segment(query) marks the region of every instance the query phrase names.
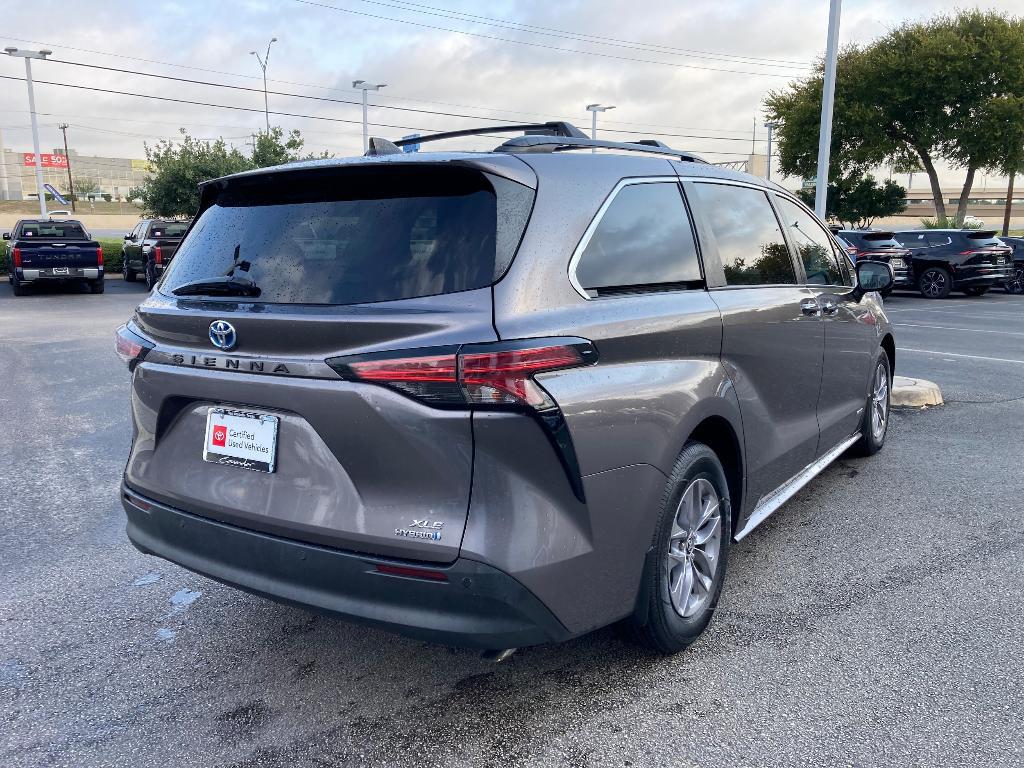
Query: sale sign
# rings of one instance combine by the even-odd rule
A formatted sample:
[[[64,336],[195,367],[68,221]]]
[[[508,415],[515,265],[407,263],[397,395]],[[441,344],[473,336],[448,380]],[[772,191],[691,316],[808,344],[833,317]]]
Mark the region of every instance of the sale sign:
[[[41,166],[52,168],[68,168],[68,160],[64,155],[58,154],[40,154]],[[35,153],[23,153],[24,166],[35,166]]]

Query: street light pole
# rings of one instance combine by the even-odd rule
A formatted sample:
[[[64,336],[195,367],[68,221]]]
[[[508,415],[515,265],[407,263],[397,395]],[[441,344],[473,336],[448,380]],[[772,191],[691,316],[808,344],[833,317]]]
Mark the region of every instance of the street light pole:
[[[269,135],[270,130],[269,121],[269,111],[268,98],[267,79],[266,72],[269,61],[269,55],[272,44],[278,40],[275,36],[268,43],[264,57],[262,59],[258,52],[254,50],[249,52],[256,57],[262,70],[263,78],[265,102],[265,111],[266,131]]]
[[[30,110],[35,162],[35,171],[41,218],[45,218],[47,214],[39,139],[37,118],[36,114],[31,66],[31,59],[44,59],[53,51],[47,50],[33,51],[23,50],[13,47],[4,48],[8,55],[25,58],[26,77]]]
[[[773,139],[773,131],[778,127],[778,123],[768,122],[764,124],[768,131],[767,145],[766,166],[766,180],[770,181],[771,177],[772,143]]]
[[[592,113],[592,125],[591,138],[596,140],[597,136],[597,116],[598,112],[604,112],[615,108],[615,105],[604,106],[600,104],[590,104],[586,106],[586,110]],[[596,153],[596,148],[592,148],[592,153]]]
[[[825,218],[827,195],[827,182],[829,174],[830,150],[838,49],[838,37],[841,7],[841,0],[830,0],[830,12],[822,100],[815,197],[815,212],[821,220]]]
[[[69,190],[72,208],[72,212],[76,212],[75,196],[72,178],[71,164],[67,141],[66,131],[69,124],[63,123],[57,126],[62,131],[67,167]]]
[[[368,150],[369,146],[368,141],[368,90],[378,91],[387,84],[374,84],[360,79],[352,82],[352,87],[362,91],[362,127],[363,149],[364,153]]]

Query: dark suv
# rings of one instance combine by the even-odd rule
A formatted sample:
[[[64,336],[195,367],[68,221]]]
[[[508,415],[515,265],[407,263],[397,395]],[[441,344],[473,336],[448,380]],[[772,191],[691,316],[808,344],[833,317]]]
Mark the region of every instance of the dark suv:
[[[994,286],[1004,284],[1014,275],[1011,249],[1000,241],[993,230],[926,229],[896,232],[894,237],[901,245],[909,249],[914,283],[923,296],[934,299],[946,298],[955,289],[971,296],[981,296]]]
[[[890,264],[894,273],[894,287],[913,287],[914,283],[911,277],[909,258],[909,250],[894,239],[894,233],[890,231],[872,230],[833,230],[841,242],[849,246],[847,251],[853,260],[866,259],[884,261]]]
[[[181,240],[188,228],[190,221],[170,221],[145,219],[140,221],[133,230],[124,236],[122,269],[124,279],[132,283],[141,275],[151,290],[173,257]]]
[[[1004,285],[1005,289],[1008,293],[1020,294],[1024,293],[1024,237],[1003,237],[999,240],[1012,249],[1012,253],[1011,257],[1013,266],[1012,273]]]
[[[160,283],[117,334],[117,349],[132,371],[133,440],[121,490],[129,537],[138,548],[249,591],[432,640],[494,650],[568,639],[624,618],[655,648],[672,653],[693,641],[712,618],[732,541],[742,539],[845,450],[874,454],[885,441],[895,345],[877,292],[892,285],[889,265],[863,260],[854,275],[834,238],[800,202],[779,187],[662,146],[593,141],[568,124],[542,124],[488,152],[402,153],[396,144],[374,139],[367,157],[307,162],[248,172],[204,183],[198,217]]]

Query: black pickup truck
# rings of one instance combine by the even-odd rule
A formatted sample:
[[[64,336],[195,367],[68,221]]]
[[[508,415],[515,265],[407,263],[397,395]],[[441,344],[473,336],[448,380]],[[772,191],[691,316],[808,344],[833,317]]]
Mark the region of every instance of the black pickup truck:
[[[26,295],[28,286],[56,282],[85,282],[93,294],[104,293],[104,271],[102,246],[93,240],[80,222],[68,219],[25,219],[17,222],[12,232],[5,232],[2,236],[6,242],[9,268],[8,278],[16,296]]]
[[[123,257],[123,274],[125,281],[133,282],[140,276],[144,277],[147,287],[151,290],[167,265],[171,260],[188,228],[190,221],[170,221],[145,219],[141,221],[132,231],[124,236]]]

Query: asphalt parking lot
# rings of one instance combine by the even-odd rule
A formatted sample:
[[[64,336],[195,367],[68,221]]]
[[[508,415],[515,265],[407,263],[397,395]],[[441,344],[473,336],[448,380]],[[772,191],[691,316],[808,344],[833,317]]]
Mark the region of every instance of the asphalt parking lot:
[[[112,278],[104,295],[53,291],[18,299],[0,282],[0,402],[2,409],[0,499],[0,766],[484,766],[881,765],[1020,765],[1024,760],[1024,675],[1020,658],[1024,629],[1024,531],[1021,433],[1024,429],[1024,298],[1000,293],[936,302],[896,294],[885,303],[898,332],[897,373],[936,380],[948,400],[943,408],[894,414],[885,451],[872,459],[841,459],[733,550],[719,614],[699,644],[673,658],[651,657],[611,628],[563,645],[523,650],[502,666],[484,662],[476,654],[417,642],[286,607],[230,589],[134,550],[126,540],[116,491],[130,439],[127,372],[113,354],[112,332],[144,295],[144,288]]]

